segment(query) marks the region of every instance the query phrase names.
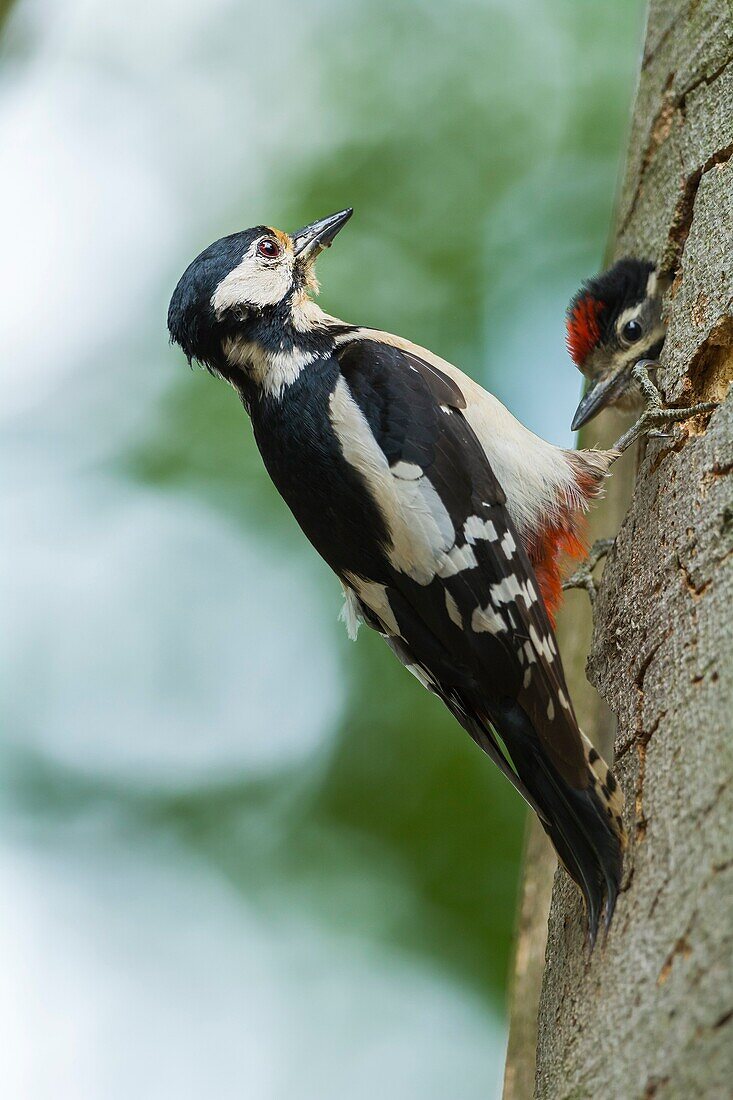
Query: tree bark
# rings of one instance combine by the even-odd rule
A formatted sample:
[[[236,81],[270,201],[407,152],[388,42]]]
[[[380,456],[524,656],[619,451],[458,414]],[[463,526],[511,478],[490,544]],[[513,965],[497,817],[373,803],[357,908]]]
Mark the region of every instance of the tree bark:
[[[629,843],[621,898],[607,942],[589,960],[583,946],[583,916],[579,896],[563,871],[556,872],[548,932],[541,912],[521,929],[516,960],[537,957],[537,942],[548,936],[534,1052],[531,1044],[537,974],[516,967],[504,1100],[536,1098],[578,1100],[601,1093],[609,1100],[729,1096],[733,1071],[733,948],[730,913],[733,896],[733,747],[729,728],[733,706],[733,402],[729,397],[713,415],[673,428],[669,439],[649,440],[638,463],[629,455],[613,475],[609,496],[592,517],[592,537],[619,532],[600,585],[587,670],[600,695],[594,699],[581,671],[590,631],[590,611],[583,592],[570,595],[561,621],[560,642],[582,726],[606,750],[610,711],[617,716],[616,772],[625,794]],[[669,329],[658,379],[668,404],[725,399],[733,372],[733,19],[730,0],[651,0],[643,60],[611,259],[628,254],[655,259],[674,279],[667,303]],[[526,870],[525,889],[539,895],[554,863],[543,848]],[[624,425],[611,412],[590,436],[606,446]],[[534,937],[534,951],[521,938]]]

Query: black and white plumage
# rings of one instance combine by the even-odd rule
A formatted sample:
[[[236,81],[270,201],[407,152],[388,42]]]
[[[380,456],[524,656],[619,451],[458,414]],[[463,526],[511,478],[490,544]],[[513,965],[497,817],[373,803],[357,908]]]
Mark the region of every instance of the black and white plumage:
[[[625,411],[638,408],[643,404],[643,396],[633,377],[633,368],[641,360],[656,360],[662,350],[667,328],[662,318],[663,296],[669,281],[661,278],[654,264],[649,261],[623,257],[602,273],[586,281],[567,307],[567,350],[588,381],[586,392],[572,420],[572,430],[580,428],[608,406],[614,405]]]
[[[569,453],[545,443],[526,430],[492,397],[450,364],[396,336],[350,325],[323,313],[307,294],[316,287],[312,262],[352,213],[346,210],[289,236],[264,225],[215,243],[188,267],[173,295],[168,318],[171,335],[185,352],[234,385],[251,417],[256,440],[269,474],[309,540],[337,574],[346,594],[346,618],[352,634],[359,619],[382,634],[399,659],[437,696],[508,777],[536,811],[557,852],[584,895],[593,942],[604,901],[609,921],[618,893],[624,842],[620,797],[614,776],[578,730],[542,589],[529,556],[548,568],[563,537],[574,537],[573,517],[598,490],[610,457],[602,452]]]
[[[605,408],[614,406],[623,411],[645,408],[635,423],[613,446],[619,455],[644,434],[666,436],[669,425],[714,412],[717,402],[703,401],[690,406],[667,406],[660,390],[648,373],[661,367],[658,361],[666,338],[666,325],[663,315],[663,299],[671,279],[662,275],[651,262],[632,258],[623,258],[599,275],[585,282],[568,307],[566,323],[568,348],[573,359],[588,381],[585,393],[574,415],[571,427],[576,430],[586,424]]]

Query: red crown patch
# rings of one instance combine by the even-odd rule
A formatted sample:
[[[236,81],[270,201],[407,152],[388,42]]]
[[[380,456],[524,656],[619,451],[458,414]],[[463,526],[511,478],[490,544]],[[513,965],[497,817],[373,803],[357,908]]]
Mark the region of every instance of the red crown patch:
[[[605,303],[591,297],[581,297],[574,305],[567,319],[567,330],[566,341],[568,350],[576,365],[581,366],[588,355],[599,342],[600,332],[598,316],[601,310],[605,308]]]

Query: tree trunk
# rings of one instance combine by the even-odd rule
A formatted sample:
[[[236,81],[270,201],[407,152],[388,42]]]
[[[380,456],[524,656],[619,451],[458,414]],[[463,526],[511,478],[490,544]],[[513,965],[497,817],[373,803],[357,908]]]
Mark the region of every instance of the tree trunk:
[[[581,672],[589,634],[590,611],[583,592],[570,596],[561,621],[560,640],[581,723],[602,747],[610,728],[606,706],[618,717],[615,770],[626,796],[625,816],[630,838],[621,897],[607,942],[587,960],[580,897],[562,870],[556,874],[547,933],[541,911],[520,928],[504,1100],[525,1100],[533,1094],[543,1100],[603,1096],[610,1100],[730,1096],[733,1073],[733,948],[730,913],[733,896],[733,742],[730,730],[733,701],[733,403],[729,398],[713,415],[673,428],[670,438],[649,440],[638,464],[629,456],[613,474],[610,496],[594,513],[592,537],[621,530],[606,565],[596,608],[587,674],[601,695],[594,700]],[[669,329],[658,379],[668,404],[724,399],[733,373],[733,19],[730,0],[651,0],[645,48],[612,257],[627,255],[653,258],[675,278],[667,302]],[[540,845],[526,870],[525,889],[539,895],[554,862]],[[532,1032],[538,977],[523,961],[536,956],[545,934],[547,943],[534,1051]],[[593,424],[584,441],[611,442],[623,425],[612,412]]]

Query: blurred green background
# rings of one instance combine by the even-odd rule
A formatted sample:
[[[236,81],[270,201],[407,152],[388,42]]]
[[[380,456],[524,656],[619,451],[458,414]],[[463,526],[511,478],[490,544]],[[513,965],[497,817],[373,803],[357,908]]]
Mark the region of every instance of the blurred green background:
[[[289,229],[350,204],[356,216],[319,267],[326,310],[424,343],[483,381],[537,432],[564,444],[580,384],[563,348],[563,313],[569,296],[601,263],[638,61],[642,3],[580,4],[567,0],[236,2],[17,0],[3,22],[0,88],[4,501],[5,525],[1,815],[3,1096],[30,1100],[254,1098],[436,1100],[498,1097],[503,1062],[505,994],[524,818],[521,802],[460,729],[366,630],[352,646],[338,621],[339,586],[308,547],[263,473],[244,413],[229,389],[186,365],[166,341],[166,302],[186,262],[215,237],[262,221]]]

